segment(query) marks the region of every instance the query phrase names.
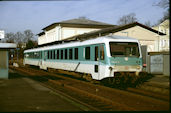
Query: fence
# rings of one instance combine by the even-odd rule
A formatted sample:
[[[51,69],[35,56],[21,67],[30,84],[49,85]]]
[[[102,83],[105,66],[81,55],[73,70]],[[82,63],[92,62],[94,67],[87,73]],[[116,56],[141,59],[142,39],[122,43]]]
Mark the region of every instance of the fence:
[[[155,74],[168,75],[169,77],[170,73],[170,53],[168,52],[149,52],[147,56],[147,68],[146,70],[148,73]]]

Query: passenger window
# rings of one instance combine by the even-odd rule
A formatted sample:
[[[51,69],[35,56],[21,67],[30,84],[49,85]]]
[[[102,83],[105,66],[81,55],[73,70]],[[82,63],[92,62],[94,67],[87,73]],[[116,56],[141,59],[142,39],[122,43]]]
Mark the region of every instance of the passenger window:
[[[65,58],[66,60],[68,55],[67,54],[67,49],[65,49]]]
[[[57,59],[59,59],[59,50],[57,50]]]
[[[55,59],[56,53],[55,55],[55,50],[53,50],[53,59]]]
[[[42,58],[42,52],[40,50],[39,54],[41,55],[39,56],[41,60]]]
[[[104,46],[101,45],[100,48],[100,60],[104,60],[105,55],[104,54]]]
[[[50,50],[51,54],[51,59],[53,59],[53,52],[51,51]]]
[[[69,59],[72,59],[72,49],[69,49]]]
[[[75,59],[78,59],[78,48],[75,48]]]
[[[48,59],[50,59],[50,51],[48,51]]]
[[[86,47],[85,50],[85,59],[88,60],[90,59],[90,47]]]
[[[61,59],[63,59],[63,50],[61,50]]]
[[[98,61],[98,46],[95,46],[95,61]]]

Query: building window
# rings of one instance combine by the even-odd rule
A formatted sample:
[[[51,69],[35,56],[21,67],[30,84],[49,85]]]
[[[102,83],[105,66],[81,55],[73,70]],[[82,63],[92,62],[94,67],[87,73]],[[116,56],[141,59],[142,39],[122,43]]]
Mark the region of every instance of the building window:
[[[90,47],[86,47],[85,50],[85,59],[88,60],[90,59]]]
[[[75,59],[78,59],[78,48],[75,48]]]

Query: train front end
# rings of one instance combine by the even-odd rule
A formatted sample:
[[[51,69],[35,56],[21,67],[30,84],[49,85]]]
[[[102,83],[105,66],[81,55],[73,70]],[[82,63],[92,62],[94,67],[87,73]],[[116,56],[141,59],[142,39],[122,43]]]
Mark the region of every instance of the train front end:
[[[139,74],[142,70],[142,58],[140,46],[138,42],[109,42],[109,48],[110,52],[109,63],[110,66],[109,69],[112,73],[109,74],[113,74],[114,78],[116,76],[138,76]]]

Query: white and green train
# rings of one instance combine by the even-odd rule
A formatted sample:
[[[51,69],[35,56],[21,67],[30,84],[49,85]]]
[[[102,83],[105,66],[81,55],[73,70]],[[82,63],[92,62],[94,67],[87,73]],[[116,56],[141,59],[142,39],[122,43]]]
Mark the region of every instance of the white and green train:
[[[135,39],[127,37],[115,36],[102,36],[104,37],[100,37],[83,41],[76,41],[47,46],[32,49],[26,50],[24,52],[24,64],[39,66],[41,69],[45,69],[46,70],[49,68],[59,69],[77,72],[82,73],[86,73],[90,75],[93,79],[97,80],[101,80],[105,78],[113,78],[115,75],[115,73],[122,72],[131,72],[137,74],[142,71],[142,56],[139,42]]]

